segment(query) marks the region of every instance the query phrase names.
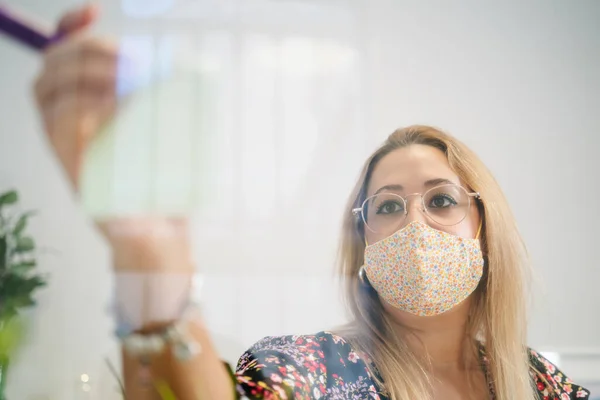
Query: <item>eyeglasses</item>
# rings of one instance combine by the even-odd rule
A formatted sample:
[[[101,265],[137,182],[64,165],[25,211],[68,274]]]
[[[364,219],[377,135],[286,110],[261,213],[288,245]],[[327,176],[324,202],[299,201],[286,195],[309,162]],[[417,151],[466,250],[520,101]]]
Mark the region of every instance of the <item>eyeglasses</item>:
[[[472,198],[480,198],[479,192],[469,192],[461,186],[454,184],[445,184],[431,188],[423,194],[419,193],[410,194],[403,197],[394,193],[382,192],[369,197],[363,202],[361,208],[353,208],[352,213],[356,216],[360,215],[367,228],[374,233],[390,235],[401,227],[408,213],[408,198],[412,196],[421,196],[421,209],[427,217],[436,223],[443,226],[450,226],[455,225],[463,221],[469,213]]]

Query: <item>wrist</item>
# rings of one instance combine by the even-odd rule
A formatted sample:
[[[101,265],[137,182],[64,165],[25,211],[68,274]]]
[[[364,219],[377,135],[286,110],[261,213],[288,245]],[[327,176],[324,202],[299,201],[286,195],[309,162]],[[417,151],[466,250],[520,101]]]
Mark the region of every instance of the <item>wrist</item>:
[[[115,285],[113,311],[118,324],[117,335],[139,331],[143,332],[159,330],[179,320],[189,307],[200,303],[200,296],[203,280],[201,275],[190,272],[164,272],[126,271],[122,270],[115,273]]]
[[[112,249],[114,270],[139,271],[146,271],[193,272],[194,266],[187,219],[175,217],[164,217],[141,216],[113,218],[97,222],[98,227],[107,239]]]
[[[186,308],[185,313],[175,322],[165,326],[160,329],[144,332],[131,332],[127,334],[118,336],[122,343],[125,351],[133,356],[144,358],[152,357],[162,353],[169,348],[177,360],[182,361],[186,361],[194,357],[200,353],[202,349],[197,337],[192,333],[195,327],[202,327],[200,313],[197,307],[191,305]]]
[[[160,331],[180,320],[191,308],[200,304],[203,281],[203,275],[192,272],[157,272],[121,270],[115,272],[114,281],[114,300],[112,306],[112,312],[116,319],[117,327],[116,335],[121,337],[133,333],[147,333]]]
[[[186,246],[178,246],[178,252],[171,248],[163,248],[155,246],[152,248],[142,247],[124,246],[120,248],[113,248],[112,257],[112,262],[115,273],[124,272],[155,273],[172,273],[193,274],[195,271],[195,266],[191,254],[191,250]]]

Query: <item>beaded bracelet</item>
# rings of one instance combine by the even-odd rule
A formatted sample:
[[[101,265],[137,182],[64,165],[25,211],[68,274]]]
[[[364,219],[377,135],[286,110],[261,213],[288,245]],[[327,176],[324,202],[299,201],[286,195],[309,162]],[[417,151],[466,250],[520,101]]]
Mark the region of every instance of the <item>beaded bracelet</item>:
[[[124,350],[130,355],[141,359],[151,357],[159,354],[163,352],[167,346],[171,347],[174,357],[181,361],[186,361],[199,355],[202,350],[201,344],[194,340],[188,329],[188,324],[193,317],[198,314],[198,308],[194,305],[189,305],[182,317],[174,324],[159,332],[149,334],[133,333],[134,332],[125,333],[124,328],[120,331],[117,327],[117,337],[121,340]]]

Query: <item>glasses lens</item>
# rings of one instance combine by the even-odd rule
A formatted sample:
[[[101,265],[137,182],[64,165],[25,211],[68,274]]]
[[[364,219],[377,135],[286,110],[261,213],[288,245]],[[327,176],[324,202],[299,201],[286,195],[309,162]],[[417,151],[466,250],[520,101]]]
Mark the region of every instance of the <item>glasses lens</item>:
[[[405,204],[403,198],[397,195],[389,193],[380,193],[365,200],[362,211],[363,215],[363,219],[366,225],[372,232],[384,234],[390,234],[396,231],[401,225],[405,217]]]
[[[448,226],[458,224],[467,216],[470,206],[470,198],[465,189],[456,185],[442,185],[431,189],[424,194],[423,199],[424,205],[428,215],[438,224]]]

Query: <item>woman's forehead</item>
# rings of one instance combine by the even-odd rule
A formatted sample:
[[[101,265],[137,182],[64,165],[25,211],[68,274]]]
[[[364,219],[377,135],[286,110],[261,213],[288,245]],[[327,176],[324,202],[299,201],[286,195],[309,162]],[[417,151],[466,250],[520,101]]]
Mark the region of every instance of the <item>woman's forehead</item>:
[[[456,173],[452,170],[444,153],[440,150],[431,146],[423,145],[413,145],[395,150],[383,157],[374,168],[368,188],[368,193],[372,194],[385,186],[395,186],[398,191],[407,190],[411,192],[419,191],[433,185],[451,182],[457,184],[461,184],[460,180]]]

